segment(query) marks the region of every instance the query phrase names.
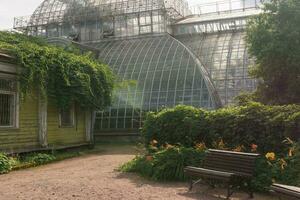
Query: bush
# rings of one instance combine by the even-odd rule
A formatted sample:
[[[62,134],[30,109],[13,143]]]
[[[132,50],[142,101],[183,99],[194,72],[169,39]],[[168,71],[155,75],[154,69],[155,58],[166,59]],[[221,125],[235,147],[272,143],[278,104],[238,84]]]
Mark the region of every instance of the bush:
[[[11,164],[10,159],[5,155],[6,154],[0,153],[0,174],[6,173],[10,171],[12,167]]]
[[[205,153],[200,151],[193,148],[175,147],[171,147],[160,151],[153,155],[153,171],[152,178],[156,180],[165,181],[176,181],[185,180],[186,178],[184,174],[184,167],[189,166],[196,166],[200,167],[203,159],[204,154]]]
[[[35,165],[40,165],[49,163],[55,160],[55,156],[48,154],[40,153],[36,153],[32,155],[30,155],[27,159],[27,160]]]
[[[174,108],[168,108],[156,113],[151,112],[147,116],[142,131],[147,146],[152,140],[157,140],[160,146],[167,143],[173,145],[180,144],[186,147],[192,147],[197,143],[203,142],[209,147],[213,147],[213,143],[222,139],[226,145],[226,148],[231,149],[240,145],[244,147],[246,151],[250,151],[251,144],[256,144],[260,153],[264,154],[271,151],[281,154],[287,151],[287,147],[282,142],[287,136],[295,140],[299,139],[300,131],[300,106],[295,105],[281,106],[267,106],[257,103],[251,102],[244,106],[236,107],[232,107],[211,111],[207,111],[187,106],[178,106]]]
[[[163,145],[167,143],[171,144],[175,144],[179,143],[182,145],[189,147],[194,146],[194,141],[204,139],[208,136],[205,134],[200,134],[206,131],[199,130],[206,127],[205,124],[200,123],[206,121],[204,119],[206,115],[206,111],[189,106],[183,106],[181,105],[174,108],[169,108],[165,109],[160,112],[156,113],[152,112],[148,113],[143,127],[142,132],[145,138],[146,144],[149,144],[152,140],[156,140],[161,143],[158,145]]]
[[[153,163],[149,160],[148,160],[146,156],[136,156],[134,159],[125,164],[120,167],[120,170],[124,172],[134,172],[138,173],[143,176],[146,177],[151,177],[153,173]]]
[[[184,167],[191,165],[194,166],[200,166],[204,155],[204,151],[199,150],[192,148],[179,147],[173,146],[169,146],[169,147],[161,149],[151,155],[139,156],[127,163],[121,166],[121,171],[126,172],[135,172],[140,174],[143,176],[148,177],[155,180],[162,181],[176,181],[185,180],[184,171]]]

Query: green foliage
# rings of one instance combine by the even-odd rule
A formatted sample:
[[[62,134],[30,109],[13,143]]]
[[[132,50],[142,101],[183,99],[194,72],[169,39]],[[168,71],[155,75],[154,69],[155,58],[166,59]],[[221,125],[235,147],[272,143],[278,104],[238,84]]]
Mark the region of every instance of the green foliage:
[[[168,145],[168,147],[159,149],[151,155],[145,156],[143,157],[139,156],[137,160],[134,160],[134,167],[130,162],[124,166],[129,166],[130,171],[134,172],[138,172],[143,175],[151,178],[155,180],[164,181],[176,181],[185,179],[184,172],[184,167],[191,165],[196,166],[200,166],[203,158],[204,152],[193,148],[188,148],[177,146],[172,146]]]
[[[267,160],[263,157],[260,157],[256,162],[256,166],[255,171],[254,178],[251,183],[251,188],[252,186],[253,190],[262,192],[266,191],[268,187],[272,185],[273,181],[272,179],[274,171],[272,171],[272,169],[271,165],[269,165]]]
[[[31,155],[26,158],[27,160],[35,165],[41,165],[46,164],[52,162],[56,159],[54,155],[42,153],[36,153]]]
[[[121,171],[126,172],[136,172],[144,176],[155,180],[162,181],[174,181],[185,180],[184,171],[184,167],[191,165],[194,166],[200,166],[204,156],[204,152],[193,148],[188,148],[177,146],[169,146],[169,147],[161,149],[151,155],[143,156],[138,156],[131,161],[121,166]]]
[[[257,102],[258,100],[258,98],[255,93],[242,92],[242,94],[241,92],[238,96],[237,95],[234,99],[235,104],[239,106],[245,106],[250,103],[253,102]]]
[[[145,158],[147,157],[145,156],[136,156],[135,158],[127,163],[126,163],[120,167],[120,170],[123,172],[134,172],[138,173],[143,176],[146,177],[151,177],[153,173],[153,163]]]
[[[205,121],[204,118],[206,114],[206,111],[188,106],[183,106],[181,105],[174,108],[168,108],[161,111],[162,112],[154,113],[152,112],[148,113],[142,129],[142,132],[145,138],[147,145],[154,139],[158,141],[160,146],[166,143],[173,144],[179,143],[185,146],[193,146],[195,141],[204,139],[207,135],[205,134],[201,135],[203,127],[206,125],[200,123]]]
[[[80,106],[88,108],[103,108],[111,104],[113,85],[114,87],[114,76],[108,67],[92,59],[88,54],[84,55],[79,55],[68,52],[61,48],[45,44],[41,39],[29,37],[19,34],[15,34],[4,32],[0,32],[0,50],[5,51],[15,56],[17,62],[22,68],[20,71],[20,81],[21,91],[25,94],[31,89],[38,89],[44,97],[47,97],[56,103],[59,108],[63,108],[69,106],[71,102],[77,102]]]
[[[300,86],[299,88],[300,77],[300,0],[272,0],[266,5],[263,13],[255,17],[248,23],[246,40],[248,44],[250,54],[256,58],[256,67],[252,70],[252,74],[257,78],[263,80],[258,87],[257,93],[261,101],[272,104],[300,103]]]
[[[189,166],[201,166],[201,164],[204,154],[204,152],[199,151],[193,148],[175,147],[171,147],[162,150],[158,152],[153,155],[153,171],[152,178],[156,180],[165,181],[174,181],[185,180],[184,171],[184,167]]]
[[[207,111],[187,106],[180,106],[170,109],[165,109],[157,113],[149,113],[145,121],[142,131],[147,146],[154,140],[158,141],[158,147],[167,143],[172,145],[179,144],[188,147],[192,147],[199,143],[205,143],[210,148],[214,148],[214,143],[222,139],[225,144],[225,148],[229,149],[233,149],[238,146],[243,146],[246,151],[250,151],[252,143],[258,145],[258,151],[263,154],[269,151],[273,151],[280,154],[287,153],[287,146],[281,142],[287,137],[297,140],[300,134],[299,126],[300,122],[300,107],[296,105],[280,106],[267,106],[257,103],[252,102],[244,106],[236,107],[232,107],[211,111]]]
[[[0,153],[0,174],[6,173],[10,171],[12,167],[11,164],[10,159],[5,155],[6,154]]]

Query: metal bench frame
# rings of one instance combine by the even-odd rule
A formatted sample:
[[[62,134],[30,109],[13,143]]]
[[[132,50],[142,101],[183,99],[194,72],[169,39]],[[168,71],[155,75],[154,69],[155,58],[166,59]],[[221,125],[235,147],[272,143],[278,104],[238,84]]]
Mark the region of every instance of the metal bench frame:
[[[287,199],[285,198],[289,197],[293,199],[300,199],[300,188],[298,187],[291,186],[279,184],[273,184],[270,189],[272,190],[270,191],[276,194],[277,194],[279,199]]]
[[[227,200],[234,192],[233,179],[239,179],[247,183],[247,187],[250,197],[253,198],[253,192],[251,188],[251,181],[253,177],[255,168],[255,162],[259,155],[260,154],[248,153],[244,153],[229,151],[209,149],[207,154],[204,160],[202,169],[200,168],[189,166],[184,169],[186,175],[191,178],[189,190],[192,190],[193,186],[203,180],[216,180],[225,183],[227,187]],[[196,176],[198,178],[195,181]],[[210,185],[213,187],[215,185]]]

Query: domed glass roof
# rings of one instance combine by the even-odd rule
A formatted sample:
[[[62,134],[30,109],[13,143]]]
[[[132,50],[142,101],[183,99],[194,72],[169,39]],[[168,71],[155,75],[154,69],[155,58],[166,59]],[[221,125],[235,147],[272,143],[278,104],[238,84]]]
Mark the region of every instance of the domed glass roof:
[[[30,26],[46,25],[56,22],[54,23],[64,22],[68,19],[73,18],[78,18],[83,20],[88,16],[94,15],[94,17],[120,15],[120,14],[133,13],[141,12],[150,10],[165,9],[169,12],[176,12],[182,16],[188,13],[188,3],[184,0],[119,0],[44,0],[34,12],[30,20]],[[175,10],[169,11],[168,7]]]

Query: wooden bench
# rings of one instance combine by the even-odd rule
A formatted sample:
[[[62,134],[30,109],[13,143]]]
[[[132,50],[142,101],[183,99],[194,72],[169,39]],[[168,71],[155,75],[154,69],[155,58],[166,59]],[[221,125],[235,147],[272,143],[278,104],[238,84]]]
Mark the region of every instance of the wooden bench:
[[[193,186],[198,183],[203,179],[216,181],[224,183],[227,185],[227,198],[228,200],[233,193],[234,186],[233,181],[237,179],[241,180],[245,183],[246,182],[248,187],[247,188],[249,192],[251,198],[253,198],[253,192],[251,189],[251,181],[253,177],[254,173],[255,166],[255,162],[259,154],[248,153],[244,153],[228,151],[209,149],[207,154],[204,160],[202,169],[200,168],[189,166],[184,169],[186,175],[191,178],[189,190],[192,190]]]
[[[285,199],[289,198],[290,199],[300,199],[300,188],[298,187],[291,186],[278,184],[273,184],[271,187],[271,191],[279,195],[279,199]]]

